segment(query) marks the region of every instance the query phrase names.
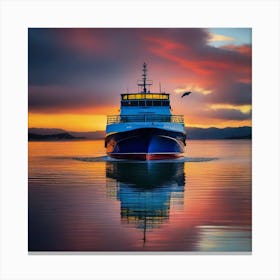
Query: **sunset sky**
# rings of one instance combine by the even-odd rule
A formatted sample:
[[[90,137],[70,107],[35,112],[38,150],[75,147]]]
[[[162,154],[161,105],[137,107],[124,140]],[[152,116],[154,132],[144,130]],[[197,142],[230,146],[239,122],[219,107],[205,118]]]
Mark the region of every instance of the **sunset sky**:
[[[28,34],[28,89],[29,111],[29,127],[46,128],[59,128],[71,131],[86,131],[105,130],[107,114],[118,114],[121,93],[129,92],[137,92],[137,80],[141,79],[143,61],[148,64],[148,79],[154,80],[150,91],[159,91],[159,83],[162,90],[171,94],[171,104],[174,114],[184,114],[186,126],[205,127],[234,127],[247,125],[251,126],[252,72],[252,52],[251,29],[245,28],[212,28],[208,29],[192,28],[169,29],[163,28],[97,28],[42,29],[30,28]],[[191,95],[181,98],[181,94],[187,90],[193,91]]]

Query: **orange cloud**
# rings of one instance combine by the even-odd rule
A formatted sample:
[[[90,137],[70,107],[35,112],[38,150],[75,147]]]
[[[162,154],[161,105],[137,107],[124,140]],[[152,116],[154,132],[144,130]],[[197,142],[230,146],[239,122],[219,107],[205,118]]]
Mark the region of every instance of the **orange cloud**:
[[[245,113],[250,113],[252,109],[252,106],[250,105],[240,105],[224,104],[213,104],[209,105],[210,108],[215,110],[220,109],[230,109],[239,110],[241,112],[247,114]]]
[[[230,74],[231,72],[240,74],[242,73],[246,74],[250,74],[251,70],[250,65],[244,63],[240,57],[236,58],[232,57],[226,53],[219,53],[219,50],[215,51],[213,50],[216,48],[208,47],[208,50],[203,52],[200,50],[196,50],[193,46],[192,48],[185,44],[178,43],[170,39],[160,38],[159,37],[155,38],[148,37],[144,39],[148,42],[153,43],[148,46],[149,50],[154,54],[160,57],[175,63],[183,68],[188,70],[199,75],[206,76],[217,76],[218,72],[228,70]],[[251,52],[250,48],[246,46],[240,46],[238,47],[229,45],[223,49],[237,52],[250,57]]]
[[[166,49],[167,50],[174,50],[183,49],[183,50],[187,49],[187,46],[177,42],[163,38],[157,37],[145,37],[144,40],[148,42],[154,43],[154,44],[162,46],[162,48]]]
[[[252,47],[248,45],[243,45],[239,46],[233,45],[225,45],[221,47],[224,49],[226,49],[232,51],[238,52],[245,55],[250,56],[251,56],[252,51]]]

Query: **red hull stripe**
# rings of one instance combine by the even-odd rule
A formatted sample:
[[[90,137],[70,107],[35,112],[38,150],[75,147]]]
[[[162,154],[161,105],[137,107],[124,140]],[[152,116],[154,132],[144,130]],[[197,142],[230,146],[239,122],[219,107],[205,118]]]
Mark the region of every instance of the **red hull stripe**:
[[[123,154],[119,153],[121,154],[108,154],[110,157],[118,159],[124,159],[143,160],[158,160],[169,159],[173,159],[178,158],[183,156],[183,154],[178,154],[180,153],[175,154],[169,153],[171,154],[163,154],[165,153],[159,154],[148,154],[142,153],[136,154],[138,153],[132,154]]]

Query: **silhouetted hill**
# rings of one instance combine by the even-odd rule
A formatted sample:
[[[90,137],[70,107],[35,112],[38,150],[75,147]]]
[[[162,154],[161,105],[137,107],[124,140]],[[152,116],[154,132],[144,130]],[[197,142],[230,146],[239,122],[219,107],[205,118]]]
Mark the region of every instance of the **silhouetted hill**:
[[[28,131],[28,133],[40,135],[46,135],[57,134],[70,133],[62,129],[52,128],[29,128]]]
[[[64,133],[52,134],[43,135],[32,133],[28,133],[28,140],[30,141],[34,140],[36,141],[51,140],[68,140],[85,139],[82,137],[75,137],[68,133]]]
[[[74,137],[75,138],[82,139],[80,138],[91,139],[104,139],[105,135],[105,131],[99,131],[81,132],[65,131],[65,130],[54,128],[29,128],[28,131],[28,133],[30,133],[43,136],[67,133]]]
[[[238,127],[234,128],[230,127],[224,128],[217,128],[213,127],[209,128],[193,128],[195,127],[186,128],[187,134],[187,139],[251,139],[252,135],[252,128],[247,126],[243,126],[245,127]]]

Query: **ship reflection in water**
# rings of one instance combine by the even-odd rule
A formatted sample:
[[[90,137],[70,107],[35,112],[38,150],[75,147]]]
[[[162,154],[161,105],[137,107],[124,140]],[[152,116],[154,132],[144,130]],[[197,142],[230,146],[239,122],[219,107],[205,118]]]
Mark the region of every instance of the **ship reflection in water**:
[[[170,210],[171,198],[172,200],[172,206],[178,209],[183,208],[184,200],[185,177],[184,170],[184,163],[180,162],[164,162],[160,163],[150,162],[133,163],[125,162],[106,162],[107,191],[107,195],[112,198],[116,199],[120,201],[120,212],[122,224],[126,224],[131,225],[139,229],[143,230],[143,241],[145,245],[147,238],[147,233],[153,229],[158,227],[162,224],[168,222]]]

